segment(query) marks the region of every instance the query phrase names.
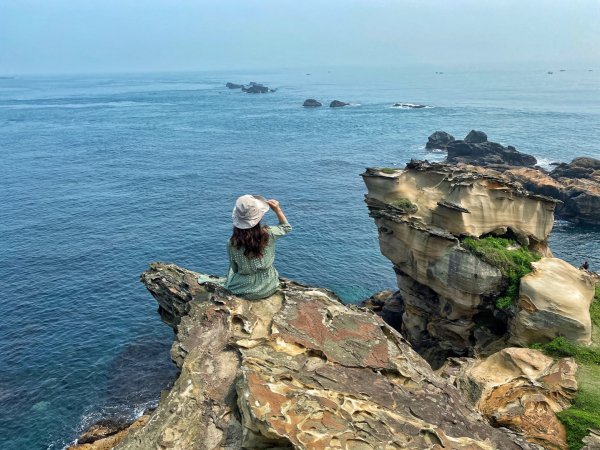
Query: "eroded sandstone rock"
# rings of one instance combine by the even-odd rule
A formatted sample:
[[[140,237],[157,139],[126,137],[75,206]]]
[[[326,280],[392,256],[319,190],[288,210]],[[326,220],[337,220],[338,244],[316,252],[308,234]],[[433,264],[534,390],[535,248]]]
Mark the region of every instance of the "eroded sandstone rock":
[[[164,310],[188,312],[179,320],[177,338],[172,353],[181,369],[181,374],[170,393],[163,397],[147,425],[129,434],[117,449],[143,449],[156,448],[189,449],[291,448],[304,449],[384,449],[403,448],[436,449],[521,449],[536,448],[515,435],[492,427],[462,398],[458,390],[433,372],[430,367],[397,332],[375,315],[353,307],[344,306],[332,292],[283,280],[280,291],[265,300],[248,301],[231,295],[215,284],[189,285],[199,275],[171,265],[154,264],[141,278]],[[168,302],[180,303],[182,298],[188,298],[186,307],[169,307]]]
[[[546,449],[567,450],[566,430],[555,414],[567,408],[577,389],[576,372],[578,367],[572,358],[564,358],[556,361],[536,350],[524,348],[506,348],[482,360],[467,358],[452,358],[437,372],[456,385],[471,402],[495,425],[510,428],[522,434],[528,441],[542,445]]]
[[[521,279],[519,294],[515,317],[511,320],[510,340],[517,345],[527,346],[536,343],[545,343],[558,336],[562,336],[573,342],[584,344],[591,344],[591,322],[589,310],[594,297],[595,282],[590,274],[583,270],[579,270],[559,258],[543,258],[539,261],[532,263],[534,270]]]
[[[509,234],[542,254],[551,255],[547,245],[547,238],[553,223],[554,201],[530,193],[496,173],[479,167],[413,162],[401,171],[369,169],[363,176],[368,189],[366,202],[378,228],[380,248],[383,254],[393,262],[404,307],[401,331],[414,347],[435,367],[439,367],[448,356],[469,355],[505,337],[509,316],[505,313],[494,308],[494,300],[506,287],[500,270],[465,250],[460,243],[464,236],[478,237],[490,234]],[[411,204],[415,207],[410,211],[405,204]]]
[[[362,175],[369,191],[365,201],[377,226],[381,252],[394,263],[403,309],[401,331],[417,351],[437,368],[450,356],[467,356],[490,353],[506,346],[509,339],[521,346],[546,341],[562,334],[582,343],[589,339],[589,305],[593,295],[593,285],[585,273],[553,257],[546,242],[553,223],[553,213],[556,201],[548,197],[533,194],[497,171],[475,166],[441,164],[413,161],[403,170],[369,169]],[[507,287],[507,281],[499,269],[467,250],[461,245],[465,236],[479,238],[489,235],[509,237],[521,245],[545,257],[534,272],[523,279],[521,296],[516,306],[503,310],[496,308],[495,301]]]

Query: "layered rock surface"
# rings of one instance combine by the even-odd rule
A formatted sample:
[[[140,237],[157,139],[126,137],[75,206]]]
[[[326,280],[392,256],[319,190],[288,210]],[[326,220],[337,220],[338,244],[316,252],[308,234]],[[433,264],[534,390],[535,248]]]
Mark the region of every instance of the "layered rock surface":
[[[377,449],[407,448],[430,449],[537,449],[512,433],[492,428],[461,396],[456,388],[433,372],[429,366],[398,333],[374,314],[342,305],[332,292],[283,280],[281,291],[264,300],[248,301],[231,295],[218,286],[207,283],[200,287],[195,281],[197,275],[173,265],[155,264],[141,278],[159,304],[166,318],[177,327],[177,338],[171,354],[182,371],[172,390],[162,400],[145,427],[130,432],[117,449],[173,448],[178,449],[302,448]]]
[[[363,175],[368,191],[366,202],[377,226],[381,252],[393,262],[401,297],[404,303],[401,332],[434,367],[439,367],[448,356],[469,355],[506,346],[506,340],[511,337],[508,332],[515,308],[504,311],[494,308],[494,302],[507,286],[500,270],[466,250],[460,243],[465,236],[477,238],[489,235],[512,237],[523,246],[547,257],[552,256],[546,242],[553,223],[553,213],[556,201],[546,197],[532,194],[497,172],[480,167],[411,161],[404,170],[368,169]],[[578,334],[583,340],[589,331],[579,307],[572,309],[567,300],[563,309],[555,313],[565,319],[554,321],[546,335],[548,339],[566,333]],[[529,337],[540,336],[529,329],[515,325],[513,338],[527,344]],[[556,290],[555,296],[571,296],[572,284]],[[527,323],[534,328],[547,328],[549,324],[538,319]],[[575,328],[568,331],[560,328],[565,325]]]
[[[576,372],[578,367],[572,358],[563,358],[556,361],[536,350],[525,348],[506,348],[482,360],[467,358],[452,358],[438,371],[442,376],[456,385],[470,402],[474,405],[495,425],[510,428],[521,433],[530,441],[542,445],[545,449],[564,450],[568,448],[565,429],[555,414],[567,408],[577,389]]]

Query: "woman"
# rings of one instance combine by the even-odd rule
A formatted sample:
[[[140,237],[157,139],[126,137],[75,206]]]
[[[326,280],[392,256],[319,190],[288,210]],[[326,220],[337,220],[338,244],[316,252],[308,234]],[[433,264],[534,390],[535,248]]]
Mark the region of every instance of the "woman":
[[[279,286],[278,272],[273,266],[275,255],[275,241],[292,230],[277,200],[266,200],[263,196],[245,195],[238,198],[232,214],[233,224],[233,232],[228,244],[228,252],[230,267],[224,287],[236,295],[251,300],[266,298],[273,294]],[[279,226],[262,226],[261,219],[270,208],[274,211],[279,221]]]

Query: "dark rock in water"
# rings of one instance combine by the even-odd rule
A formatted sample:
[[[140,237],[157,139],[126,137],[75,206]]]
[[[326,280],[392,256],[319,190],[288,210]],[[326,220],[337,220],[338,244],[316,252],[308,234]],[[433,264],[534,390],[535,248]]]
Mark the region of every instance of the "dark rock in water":
[[[332,107],[342,107],[350,105],[350,103],[344,102],[337,100],[335,100],[331,102],[329,106]]]
[[[243,85],[230,82],[229,81],[226,85],[227,88],[232,89],[240,89],[244,87]]]
[[[480,143],[487,142],[487,136],[485,132],[475,130],[471,130],[468,134],[464,139],[465,142],[470,143]]]
[[[306,99],[303,104],[303,107],[319,107],[323,105],[318,101],[314,99]]]
[[[550,174],[554,178],[579,178],[592,179],[596,171],[600,171],[600,160],[588,157],[577,157],[570,164],[562,163],[558,164]]]
[[[448,156],[446,161],[450,163],[463,163],[483,166],[496,165],[523,166],[533,166],[537,164],[537,160],[534,156],[522,153],[512,146],[505,147],[498,143],[487,141],[487,135],[483,132],[472,130],[464,140],[457,140],[452,142],[447,145]]]
[[[448,144],[455,141],[455,138],[450,134],[444,131],[437,131],[429,136],[428,141],[426,145],[426,149],[440,149],[445,150]]]
[[[393,107],[407,109],[420,109],[425,108],[428,106],[426,105],[419,104],[405,103],[394,103],[396,104],[392,105]]]
[[[127,428],[134,421],[120,420],[102,419],[90,426],[77,440],[77,444],[88,444],[115,434]]]
[[[267,93],[271,90],[268,87],[261,84],[258,84],[253,82],[247,87],[242,87],[242,91],[248,93]]]

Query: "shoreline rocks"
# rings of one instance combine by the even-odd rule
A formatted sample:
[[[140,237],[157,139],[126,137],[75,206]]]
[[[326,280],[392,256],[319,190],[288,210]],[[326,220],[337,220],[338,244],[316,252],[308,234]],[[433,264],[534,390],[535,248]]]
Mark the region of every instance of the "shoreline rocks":
[[[120,450],[144,450],[158,446],[175,449],[204,448],[285,448],[308,449],[343,448],[431,448],[435,446],[458,449],[536,449],[515,433],[491,427],[472,406],[467,404],[455,386],[436,375],[425,361],[413,351],[401,335],[375,315],[355,307],[343,305],[331,291],[282,280],[281,290],[265,300],[249,301],[233,296],[217,285],[194,283],[198,274],[169,264],[154,263],[141,278],[164,311],[187,311],[186,315],[170,319],[177,324],[177,337],[172,350],[173,359],[181,369],[181,374],[170,392],[163,397],[148,423],[142,428],[132,431],[116,448]],[[187,306],[182,309],[180,302],[185,299]]]

